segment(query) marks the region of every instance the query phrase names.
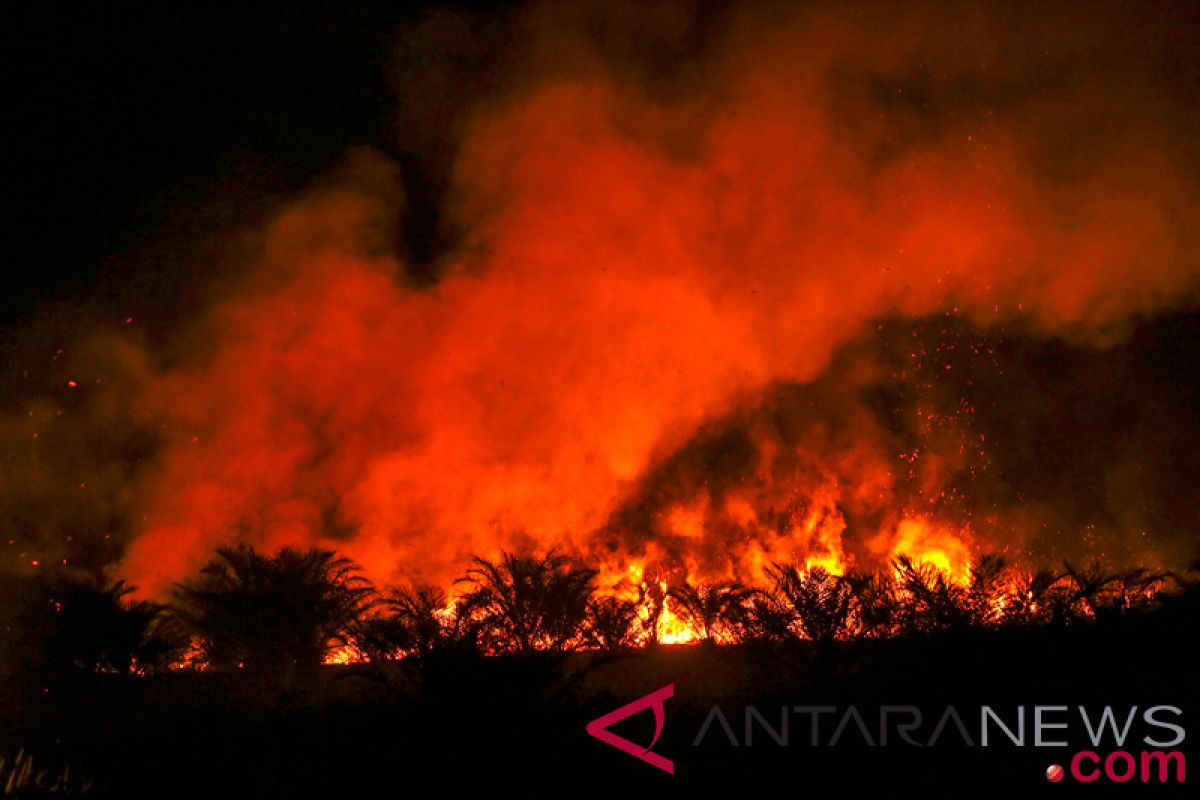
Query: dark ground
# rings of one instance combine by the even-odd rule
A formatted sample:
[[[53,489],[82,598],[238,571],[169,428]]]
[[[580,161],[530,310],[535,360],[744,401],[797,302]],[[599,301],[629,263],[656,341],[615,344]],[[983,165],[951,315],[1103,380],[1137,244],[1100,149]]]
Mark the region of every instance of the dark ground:
[[[1047,782],[1043,770],[1084,748],[1084,730],[1074,716],[1070,747],[965,746],[952,728],[935,747],[867,747],[853,726],[836,747],[808,745],[808,717],[793,717],[790,743],[785,748],[759,730],[753,747],[744,746],[743,707],[750,703],[774,721],[784,705],[855,706],[874,727],[880,704],[915,705],[935,719],[953,704],[977,740],[979,705],[989,704],[1011,721],[1017,705],[1084,705],[1096,713],[1107,703],[1122,721],[1130,706],[1175,705],[1184,709],[1183,726],[1190,729],[1200,704],[1196,673],[1196,609],[1176,607],[1102,626],[971,632],[926,639],[862,641],[822,646],[808,644],[657,648],[594,663],[594,656],[573,656],[560,667],[568,679],[556,681],[553,661],[497,657],[432,665],[419,693],[407,689],[401,668],[326,667],[316,683],[284,690],[239,674],[177,673],[136,680],[91,676],[46,687],[10,682],[4,702],[0,753],[26,747],[43,768],[65,765],[94,782],[88,797],[202,797],[399,796],[435,792],[453,797],[515,789],[519,796],[730,796],[861,797],[1194,796],[1195,775],[1181,785]],[[668,683],[676,686],[657,751],[676,763],[673,777],[587,736],[585,723]],[[691,745],[714,703],[727,715],[741,746],[736,747],[715,727],[698,747]],[[652,716],[646,712],[613,728],[634,741],[649,742]],[[1140,752],[1142,736],[1167,733],[1143,726],[1138,720],[1124,749]],[[1194,732],[1179,747],[1197,769]],[[832,725],[826,717],[821,738],[827,742]],[[929,737],[931,720],[914,736]]]

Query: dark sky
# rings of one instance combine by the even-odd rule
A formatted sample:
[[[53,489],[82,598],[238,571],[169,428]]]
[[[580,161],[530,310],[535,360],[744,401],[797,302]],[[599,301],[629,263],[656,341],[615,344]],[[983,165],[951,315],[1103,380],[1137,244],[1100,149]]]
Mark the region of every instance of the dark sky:
[[[9,327],[46,301],[71,299],[73,307],[116,318],[135,313],[153,333],[159,312],[176,304],[159,302],[164,295],[186,300],[200,282],[186,272],[204,259],[202,239],[209,233],[253,222],[274,200],[288,196],[331,165],[350,147],[366,143],[398,159],[409,198],[401,243],[416,274],[432,270],[440,241],[436,208],[446,165],[431,155],[421,135],[397,136],[397,116],[403,117],[403,66],[420,60],[420,43],[402,38],[435,4],[372,2],[348,4],[163,4],[131,2],[84,4],[55,3],[6,4],[0,14],[4,74],[0,98],[0,154],[6,217],[2,228],[6,286],[0,297],[0,327]],[[436,4],[503,20],[498,13],[513,2]],[[1180,90],[1196,95],[1195,69],[1180,72]],[[462,97],[486,87],[452,86],[450,94]],[[470,80],[485,72],[476,65],[464,72]]]
[[[413,23],[425,10],[418,4],[373,3],[248,5],[130,3],[77,4],[53,3],[6,4],[0,20],[4,33],[0,141],[6,216],[3,232],[6,290],[0,297],[0,325],[7,326],[33,311],[38,302],[85,295],[100,314],[153,313],[161,304],[143,300],[189,288],[179,270],[163,269],[161,261],[195,230],[243,222],[275,197],[288,194],[335,161],[350,146],[368,144],[394,153],[389,116],[394,105],[386,65],[400,25]]]

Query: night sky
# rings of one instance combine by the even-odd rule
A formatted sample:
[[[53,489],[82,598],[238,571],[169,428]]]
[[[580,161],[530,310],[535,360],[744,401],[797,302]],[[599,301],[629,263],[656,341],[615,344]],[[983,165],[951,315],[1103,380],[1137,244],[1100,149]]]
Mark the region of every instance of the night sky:
[[[298,7],[235,11],[127,3],[81,6],[54,3],[9,6],[5,13],[4,173],[8,209],[4,237],[10,290],[4,293],[2,314],[6,326],[35,310],[40,301],[66,300],[95,302],[102,313],[158,312],[156,298],[188,285],[182,269],[144,264],[171,242],[261,214],[265,205],[302,184],[352,144],[387,144],[388,91],[383,66],[397,19],[383,8],[346,11]]]

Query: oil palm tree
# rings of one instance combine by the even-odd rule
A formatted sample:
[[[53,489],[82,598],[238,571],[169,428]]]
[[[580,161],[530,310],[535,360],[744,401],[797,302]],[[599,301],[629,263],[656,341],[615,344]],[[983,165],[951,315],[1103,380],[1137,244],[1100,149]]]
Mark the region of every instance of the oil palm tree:
[[[909,556],[901,554],[893,561],[899,593],[898,620],[900,631],[908,633],[924,633],[968,626],[972,620],[966,589],[955,584],[946,573],[931,564],[914,562]]]
[[[897,633],[901,602],[894,577],[876,572],[849,572],[842,579],[850,587],[853,611],[851,625],[861,636],[872,638],[883,638]]]
[[[588,604],[586,631],[588,642],[601,650],[611,652],[633,647],[638,643],[641,603],[636,599],[631,599],[615,596],[593,597]]]
[[[478,636],[475,623],[462,613],[463,604],[450,602],[445,591],[431,585],[406,585],[393,590],[384,597],[377,606],[377,613],[364,620],[360,626],[360,639],[367,639],[367,644],[359,647],[367,651],[368,660],[385,660],[400,657],[407,657],[420,660],[441,652],[474,650]]]
[[[1121,578],[1119,574],[1105,569],[1097,559],[1082,568],[1075,568],[1068,560],[1063,561],[1065,572],[1071,587],[1071,598],[1072,606],[1079,609],[1085,617],[1094,619],[1106,614],[1114,605],[1114,600]]]
[[[378,681],[387,686],[393,686],[392,677],[398,674],[404,676],[410,686],[419,684],[427,690],[440,683],[452,691],[457,677],[468,675],[480,653],[479,636],[476,623],[463,613],[463,603],[451,603],[442,589],[429,585],[407,585],[395,589],[384,596],[373,609],[353,626],[352,647],[363,666],[355,673]],[[385,662],[398,663],[399,673],[383,666]]]
[[[531,653],[537,651],[560,653],[576,648],[584,642],[584,626],[596,571],[581,565],[554,549],[542,557],[503,552],[497,561],[476,557],[466,575],[456,583],[466,584],[467,590],[460,599],[462,617],[478,628],[484,648],[492,652]]]
[[[374,590],[354,563],[330,550],[284,548],[268,556],[246,546],[218,548],[209,564],[193,579],[176,585],[174,592],[178,613],[200,644],[210,666],[220,669],[242,668],[252,672],[277,674],[312,673],[330,648],[348,643],[354,628],[373,603]]]
[[[1197,612],[1200,611],[1200,560],[1192,562],[1184,571],[1171,573],[1167,576],[1174,582],[1174,591],[1163,591],[1158,593],[1156,600],[1163,613],[1172,617],[1189,616],[1194,619],[1200,616]]]
[[[806,638],[814,640],[827,640],[847,637],[850,632],[853,593],[849,584],[843,579],[818,566],[808,570],[800,570],[796,565],[774,563],[766,568],[766,573],[772,584],[771,596],[784,613],[790,629]]]
[[[750,605],[755,593],[739,583],[726,581],[717,583],[704,583],[696,585],[686,582],[669,587],[666,595],[673,601],[671,608],[674,614],[697,634],[701,642],[713,642],[719,640],[738,640],[744,637],[749,616]]]
[[[1063,584],[1064,575],[1047,569],[1040,569],[1018,576],[1015,580],[1004,611],[1003,623],[1011,625],[1029,625],[1043,623],[1064,623],[1070,618],[1071,599]]]
[[[436,587],[428,585],[402,587],[392,592],[384,602],[394,624],[393,640],[402,652],[420,657],[428,654],[444,646],[455,638],[452,629],[456,619],[452,612],[448,610],[448,600],[445,592]]]
[[[1123,611],[1142,609],[1154,604],[1168,577],[1166,572],[1155,571],[1142,567],[1130,569],[1120,574],[1115,600],[1118,608]]]
[[[997,554],[983,554],[971,562],[969,570],[969,583],[962,598],[971,623],[982,626],[997,625],[1003,620],[1007,601],[1005,583],[1008,576],[1008,566],[1005,558]]]
[[[188,640],[174,626],[163,605],[146,600],[133,601],[128,598],[136,589],[120,580],[113,582],[78,576],[56,578],[41,587],[27,627],[36,640],[34,644],[42,668],[51,670],[119,674],[143,673],[167,669],[185,649]]]

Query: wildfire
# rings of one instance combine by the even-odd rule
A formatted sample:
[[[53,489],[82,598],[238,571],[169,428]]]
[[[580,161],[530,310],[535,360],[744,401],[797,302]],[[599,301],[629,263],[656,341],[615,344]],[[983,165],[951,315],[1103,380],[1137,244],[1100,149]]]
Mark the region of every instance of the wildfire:
[[[475,554],[559,550],[598,569],[597,591],[636,605],[643,639],[675,644],[714,637],[691,622],[682,589],[723,585],[769,590],[774,565],[787,565],[804,578],[888,573],[900,555],[935,569],[958,588],[970,585],[973,558],[988,551],[1032,553],[1050,562],[1133,548],[1160,567],[1183,552],[1191,515],[1183,479],[1161,490],[1151,477],[1191,475],[1196,428],[1185,403],[1136,388],[1161,383],[1107,355],[1132,323],[1193,302],[1195,182],[1171,146],[1170,92],[1092,85],[1089,70],[1061,70],[1057,35],[996,25],[974,12],[942,26],[888,26],[893,11],[747,15],[670,82],[642,81],[631,64],[609,64],[607,46],[556,68],[556,22],[548,7],[534,25],[529,62],[516,51],[495,63],[540,65],[496,78],[497,95],[462,104],[439,160],[445,207],[397,210],[403,180],[385,155],[356,152],[340,175],[273,209],[237,267],[176,330],[145,337],[126,324],[55,355],[54,391],[4,423],[6,531],[45,528],[8,539],[8,560],[39,573],[82,551],[150,598],[164,599],[221,545],[337,549],[379,587],[419,582],[448,588]],[[428,248],[394,240],[417,219],[437,220],[446,248],[419,265],[405,259]],[[1134,147],[1093,118],[1139,119]],[[864,48],[858,30],[898,29],[889,48]],[[995,601],[997,614],[1047,602],[1015,593]],[[1046,371],[1080,360],[1082,381],[1047,381]],[[1091,49],[1077,50],[1124,64],[1138,48]],[[1086,424],[1064,433],[1065,410],[1088,407]],[[329,664],[357,658],[349,644],[330,650]],[[59,534],[86,530],[93,543],[66,545]],[[1012,64],[964,52],[1019,54]],[[1079,463],[1097,464],[1095,480],[1079,480]],[[1145,80],[1144,69],[1110,73]]]
[[[664,596],[661,613],[658,620],[656,628],[657,641],[662,644],[672,645],[692,643],[700,638],[699,632],[677,617],[671,610],[669,596]]]
[[[363,662],[365,659],[359,650],[351,645],[347,644],[335,646],[328,650],[323,660],[324,665],[345,665]]]
[[[964,585],[969,584],[972,553],[969,544],[969,531],[964,528],[958,530],[921,519],[907,518],[902,520],[890,542],[884,544],[891,559],[905,554],[915,563],[931,564],[957,584]]]
[[[47,660],[76,640],[97,652],[106,631],[138,646],[131,659],[100,653],[100,674],[206,669],[213,687],[266,675],[307,682],[324,665],[394,662],[428,688],[519,676],[525,664],[591,665],[641,649],[721,647],[862,655],[857,639],[935,640],[935,654],[986,629],[1104,627],[1156,606],[1177,617],[1190,600],[1154,599],[1196,556],[1200,421],[1192,379],[1171,374],[1195,360],[1200,298],[1200,115],[1192,56],[1174,14],[1111,3],[1079,26],[1077,9],[1016,14],[1005,4],[743,3],[709,19],[713,4],[669,2],[656,9],[586,2],[404,15],[423,32],[399,36],[400,58],[353,46],[391,74],[347,94],[350,109],[395,90],[397,111],[371,110],[389,139],[356,150],[322,176],[304,173],[342,137],[320,113],[320,131],[261,141],[302,144],[295,154],[199,146],[178,175],[156,156],[147,175],[169,179],[170,192],[136,201],[155,229],[94,237],[70,223],[107,214],[54,213],[56,237],[23,235],[39,251],[61,239],[105,272],[92,297],[32,304],[18,290],[1,358],[10,388],[0,406],[0,574],[0,595],[23,603],[66,573],[112,578],[120,608],[39,605],[33,633],[48,631]],[[226,548],[337,554],[336,578],[307,589],[301,572],[245,571],[215,595]],[[49,136],[50,195],[77,183],[77,152]],[[229,130],[255,138],[264,126],[198,119],[188,132]],[[0,631],[24,663],[38,643],[4,621]]]
[[[1163,586],[1162,575],[1145,570],[1106,572],[1097,562],[1080,571],[1065,563],[1066,573],[1029,573],[1013,568],[997,555],[977,553],[971,531],[915,516],[903,518],[891,533],[878,535],[872,546],[887,554],[889,568],[867,575],[850,571],[842,560],[830,560],[823,551],[788,562],[773,561],[764,566],[765,550],[748,551],[756,569],[741,571],[763,577],[747,585],[730,580],[727,572],[705,573],[696,562],[672,563],[668,553],[652,542],[645,556],[615,560],[587,574],[595,580],[587,589],[593,598],[616,599],[634,608],[635,636],[621,639],[620,646],[688,645],[709,641],[721,644],[736,643],[748,636],[796,635],[807,638],[895,635],[950,624],[995,625],[1096,618],[1099,609],[1123,610],[1153,602]],[[367,659],[362,650],[346,643],[329,649],[324,664],[353,664]],[[458,628],[463,598],[451,599],[433,613],[445,631]],[[568,649],[587,650],[612,644],[587,637],[587,622],[578,621]],[[694,519],[694,535],[703,537],[703,520]],[[404,655],[399,649],[388,657]]]

